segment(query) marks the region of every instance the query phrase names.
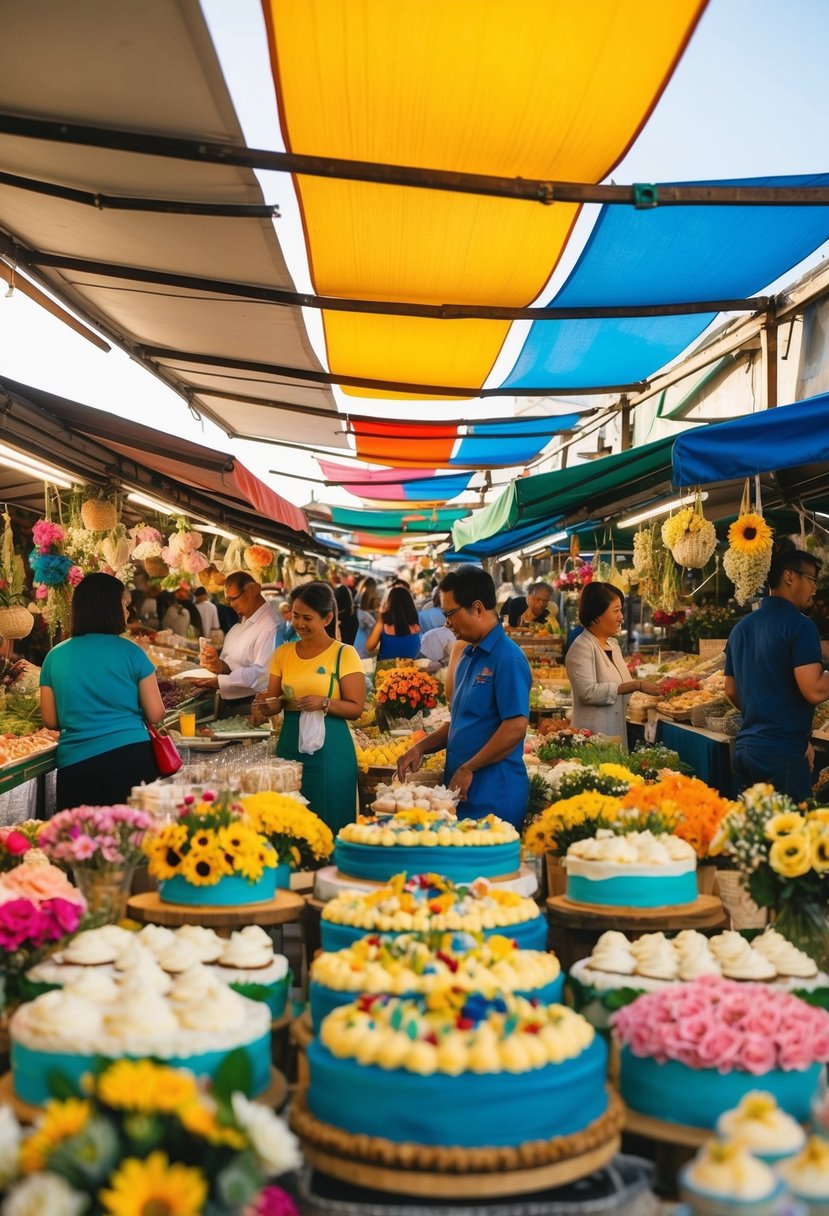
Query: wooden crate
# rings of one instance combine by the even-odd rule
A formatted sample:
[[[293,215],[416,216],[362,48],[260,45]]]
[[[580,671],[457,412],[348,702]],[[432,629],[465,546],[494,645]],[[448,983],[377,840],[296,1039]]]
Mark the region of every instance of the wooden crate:
[[[709,659],[714,658],[721,654],[725,648],[727,639],[707,639],[699,638],[699,652],[701,659]]]

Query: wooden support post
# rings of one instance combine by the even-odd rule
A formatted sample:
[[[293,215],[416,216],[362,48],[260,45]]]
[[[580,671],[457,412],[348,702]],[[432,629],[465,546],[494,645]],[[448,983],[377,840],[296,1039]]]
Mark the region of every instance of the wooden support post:
[[[627,395],[623,394],[620,398],[619,404],[620,412],[621,434],[621,451],[628,451],[631,446],[631,429],[632,421],[631,416],[632,412],[631,408],[630,401]]]
[[[777,319],[775,310],[771,309],[766,312],[761,331],[761,341],[764,407],[769,408],[776,407],[778,403],[777,334]]]

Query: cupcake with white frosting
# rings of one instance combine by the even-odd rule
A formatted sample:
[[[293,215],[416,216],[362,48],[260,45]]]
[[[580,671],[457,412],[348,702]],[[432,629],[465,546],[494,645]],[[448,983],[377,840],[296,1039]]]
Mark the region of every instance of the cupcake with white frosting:
[[[692,1162],[680,1172],[680,1194],[696,1216],[779,1216],[785,1188],[769,1166],[750,1154],[744,1146],[736,1143],[713,1140],[704,1145]]]
[[[770,982],[777,977],[776,967],[762,954],[758,951],[737,931],[728,930],[711,939],[710,950],[719,963],[722,975],[726,978],[739,981]]]
[[[818,967],[815,961],[773,928],[767,928],[763,934],[753,940],[752,945],[755,951],[759,952],[774,966],[778,976],[784,978],[810,980],[818,977]]]
[[[723,1113],[717,1121],[717,1132],[723,1138],[742,1145],[753,1155],[770,1164],[792,1157],[802,1149],[806,1141],[806,1135],[801,1125],[778,1106],[776,1099],[769,1093],[758,1089],[745,1094],[735,1109]]]
[[[780,1165],[779,1171],[794,1197],[804,1205],[806,1216],[829,1216],[829,1141],[819,1136],[811,1136],[799,1154]]]

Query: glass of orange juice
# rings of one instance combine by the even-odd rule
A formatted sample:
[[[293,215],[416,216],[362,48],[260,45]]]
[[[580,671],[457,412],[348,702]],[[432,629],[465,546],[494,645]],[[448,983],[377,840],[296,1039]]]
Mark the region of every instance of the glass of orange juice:
[[[196,732],[196,716],[195,712],[184,712],[179,715],[179,726],[180,732],[183,737],[194,737]]]

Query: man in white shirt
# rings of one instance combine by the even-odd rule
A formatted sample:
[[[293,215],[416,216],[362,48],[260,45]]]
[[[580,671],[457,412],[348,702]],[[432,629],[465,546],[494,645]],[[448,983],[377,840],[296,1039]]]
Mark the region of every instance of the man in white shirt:
[[[215,675],[195,681],[203,687],[218,688],[221,697],[220,716],[230,716],[249,713],[254,695],[267,689],[270,659],[274,651],[277,620],[270,606],[262,595],[259,583],[245,572],[234,572],[227,576],[224,589],[225,598],[242,620],[227,632],[220,656],[212,645],[203,647],[200,656],[201,665]]]
[[[213,630],[219,630],[220,626],[217,606],[209,599],[206,589],[202,587],[197,587],[194,592],[195,605],[198,611],[202,624],[201,635],[209,639]]]

